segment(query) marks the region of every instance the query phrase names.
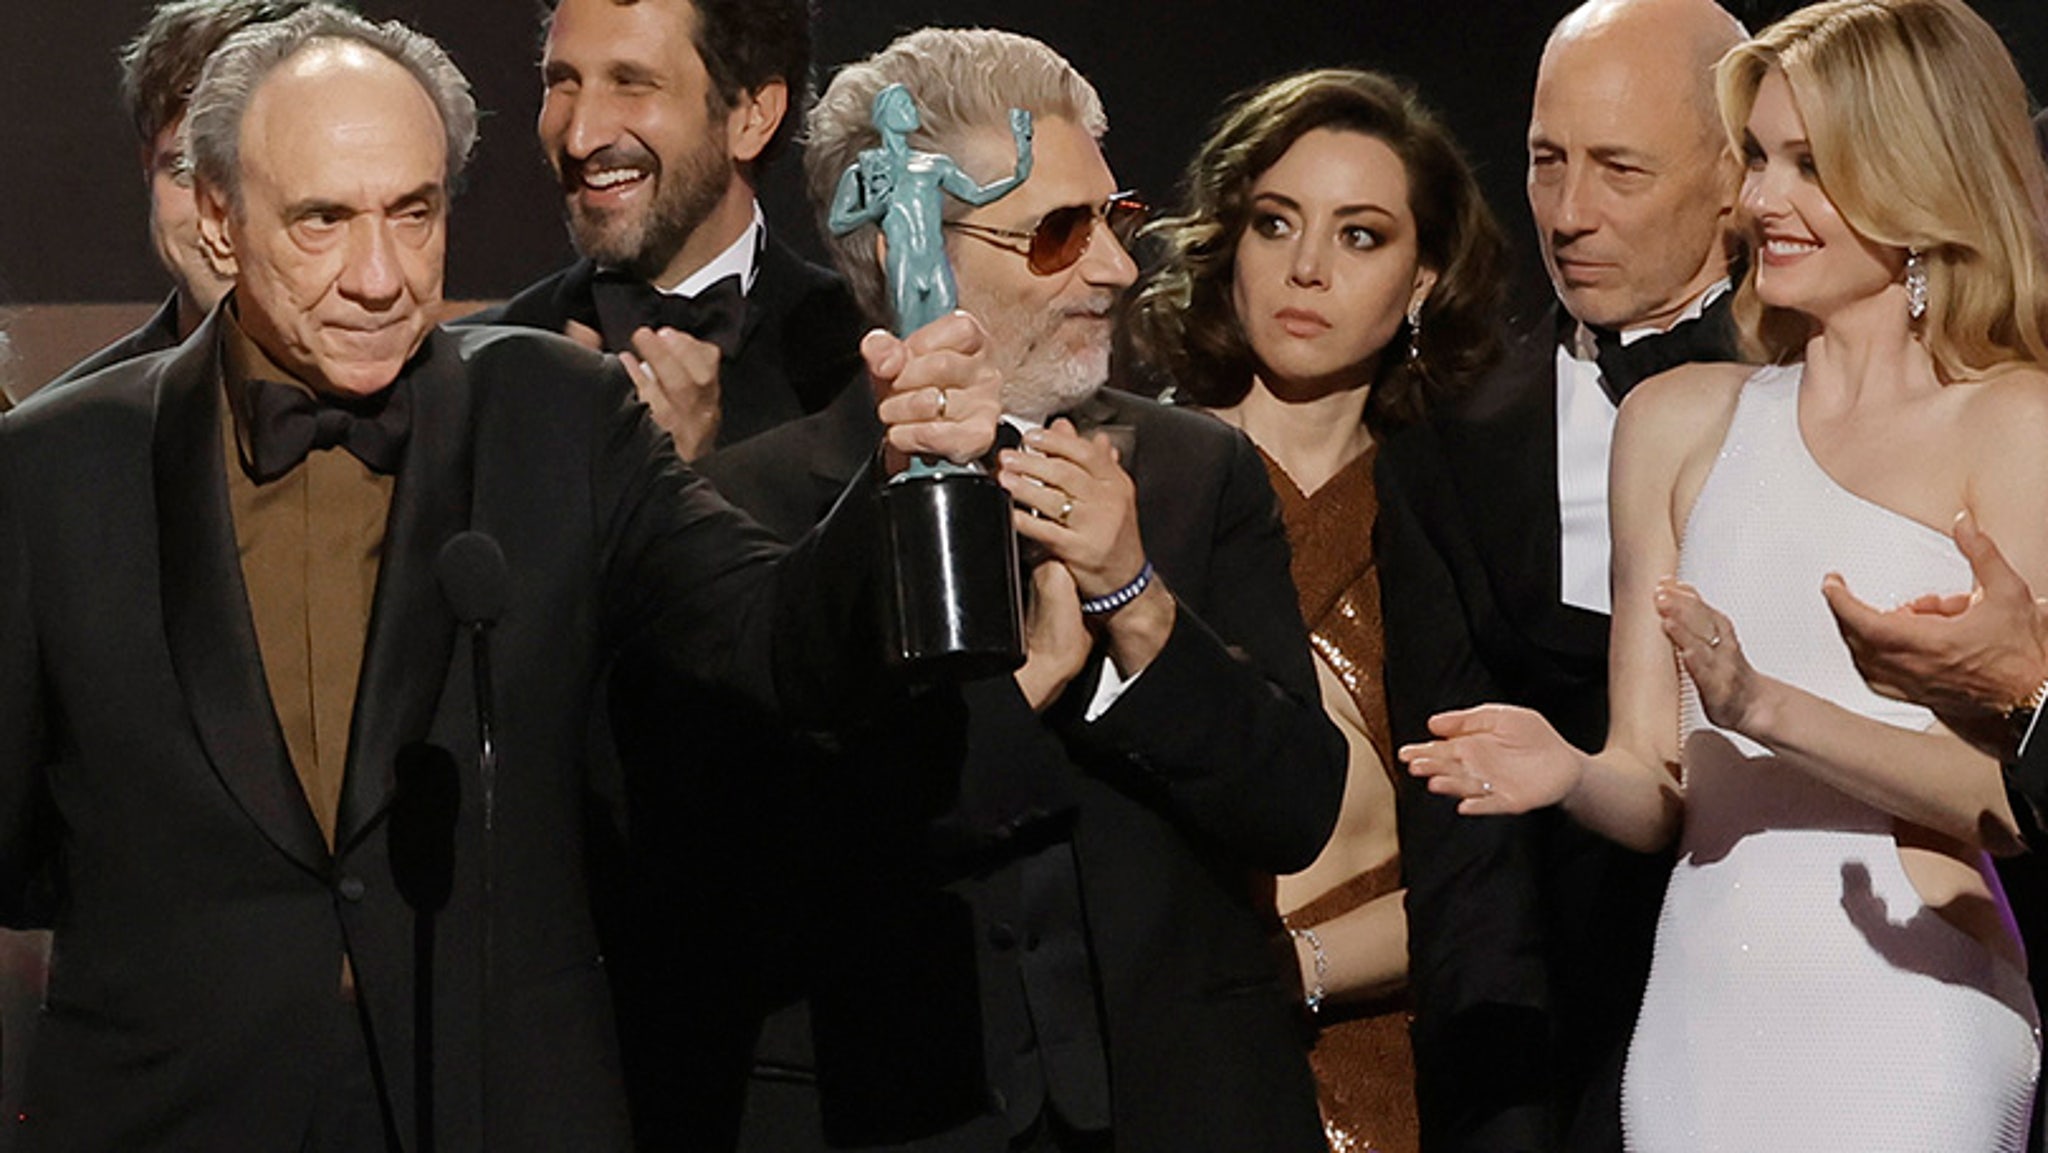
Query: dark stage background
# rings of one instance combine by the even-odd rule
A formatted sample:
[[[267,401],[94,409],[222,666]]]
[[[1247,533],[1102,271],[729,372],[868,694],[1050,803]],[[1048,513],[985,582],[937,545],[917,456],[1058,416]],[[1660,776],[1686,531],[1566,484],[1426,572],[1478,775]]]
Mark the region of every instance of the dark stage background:
[[[1462,138],[1530,271],[1527,216],[1521,196],[1522,136],[1535,64],[1547,26],[1572,5],[1566,0],[1165,0],[823,0],[817,47],[820,70],[872,51],[901,30],[929,23],[998,25],[1040,36],[1068,55],[1100,87],[1113,122],[1108,151],[1121,179],[1161,203],[1170,198],[1179,168],[1225,96],[1270,76],[1311,65],[1356,64],[1394,72],[1416,83]],[[7,0],[7,30],[0,38],[0,211],[0,303],[148,301],[167,290],[146,243],[144,194],[133,142],[115,94],[114,50],[148,12],[152,0]],[[499,298],[569,258],[556,200],[531,131],[538,104],[536,7],[530,0],[359,0],[369,16],[404,18],[443,41],[472,79],[487,117],[468,190],[455,210],[448,285],[450,298]],[[1984,0],[1976,6],[2004,32],[2037,94],[2048,84],[2048,5],[2039,0]],[[814,247],[791,161],[772,174],[767,201],[772,219]],[[1796,5],[1772,0],[1735,0],[1730,8],[1755,28]]]
[[[1108,150],[1122,180],[1160,202],[1170,200],[1178,170],[1224,97],[1263,79],[1309,66],[1351,64],[1391,71],[1417,84],[1462,139],[1521,256],[1525,301],[1541,292],[1522,194],[1522,140],[1534,70],[1544,34],[1571,0],[1042,0],[824,0],[818,52],[821,70],[876,49],[901,30],[926,24],[1002,26],[1037,35],[1066,53],[1100,87],[1113,121]],[[96,342],[140,319],[118,303],[159,301],[168,288],[147,244],[144,192],[131,133],[117,103],[113,52],[141,21],[154,0],[5,0],[0,64],[0,327],[11,313],[22,345],[37,314],[58,314],[54,324],[80,330],[90,309],[40,309],[41,304],[98,304]],[[468,189],[455,213],[447,292],[455,299],[499,298],[569,259],[555,195],[531,132],[538,105],[536,8],[531,0],[360,0],[368,15],[404,18],[443,41],[472,79],[488,116]],[[39,938],[0,933],[0,1013],[8,1037],[0,1109],[18,1089],[21,1044],[33,1017],[42,960]],[[1978,6],[2006,36],[2036,94],[2048,90],[2048,1],[1982,0]],[[768,210],[780,229],[816,251],[792,164],[785,162],[769,182]],[[1795,6],[1774,0],[1731,0],[1731,9],[1754,29]],[[51,373],[92,346],[75,344],[43,357]],[[0,1153],[8,1146],[8,1126],[0,1125]]]

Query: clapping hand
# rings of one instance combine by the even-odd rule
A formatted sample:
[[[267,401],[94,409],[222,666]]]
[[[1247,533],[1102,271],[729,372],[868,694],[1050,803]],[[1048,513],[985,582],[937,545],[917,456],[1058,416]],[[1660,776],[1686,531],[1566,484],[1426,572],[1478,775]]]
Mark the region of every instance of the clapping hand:
[[[1751,734],[1756,719],[1754,714],[1767,682],[1748,661],[1730,619],[1707,604],[1693,586],[1666,576],[1657,583],[1655,603],[1664,631],[1685,671],[1691,676],[1707,720],[1722,729]]]

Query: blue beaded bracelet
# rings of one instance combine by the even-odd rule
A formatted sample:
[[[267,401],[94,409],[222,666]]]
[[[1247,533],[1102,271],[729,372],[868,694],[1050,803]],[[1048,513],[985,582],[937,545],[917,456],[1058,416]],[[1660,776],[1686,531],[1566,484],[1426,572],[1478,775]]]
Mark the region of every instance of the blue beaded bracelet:
[[[1147,559],[1137,575],[1127,584],[1100,597],[1085,599],[1080,602],[1080,609],[1083,614],[1091,616],[1105,615],[1113,612],[1139,597],[1151,583],[1154,575],[1153,564]]]

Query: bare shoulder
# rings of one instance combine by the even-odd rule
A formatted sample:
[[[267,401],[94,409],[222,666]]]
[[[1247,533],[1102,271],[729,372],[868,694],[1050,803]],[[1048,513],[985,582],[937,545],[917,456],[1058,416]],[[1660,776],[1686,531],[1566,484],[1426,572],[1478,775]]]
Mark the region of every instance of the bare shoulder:
[[[1967,470],[1964,503],[2031,582],[2048,577],[2048,539],[2038,529],[2048,515],[2048,373],[2037,366],[2015,366],[1996,371],[1978,381],[1950,386],[1965,389],[1956,445]]]
[[[1698,443],[1719,444],[1744,384],[1757,372],[1756,366],[1723,363],[1683,365],[1642,382],[1628,394],[1619,412],[1616,434],[1617,447],[1624,442],[1661,452],[1681,452]]]
[[[1965,388],[1964,421],[1970,435],[1992,445],[2011,443],[2042,456],[2048,447],[2048,371],[2036,365],[2011,365],[1995,371],[1976,381],[1950,387]]]

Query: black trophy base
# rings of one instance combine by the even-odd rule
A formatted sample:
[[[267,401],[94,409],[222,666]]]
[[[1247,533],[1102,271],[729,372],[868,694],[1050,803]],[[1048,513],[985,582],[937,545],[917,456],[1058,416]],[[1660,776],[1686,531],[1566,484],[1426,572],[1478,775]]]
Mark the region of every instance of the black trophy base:
[[[977,679],[1010,672],[1024,662],[1022,607],[1017,541],[1011,522],[1011,497],[992,477],[976,471],[900,476],[884,487],[879,499],[888,539],[888,632],[892,662],[916,679],[956,681]]]

